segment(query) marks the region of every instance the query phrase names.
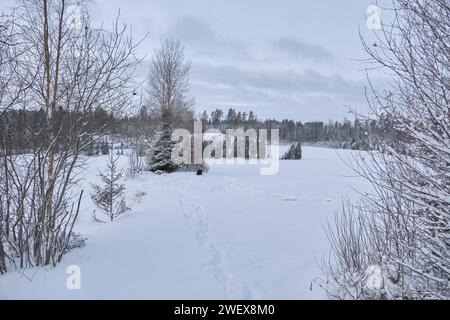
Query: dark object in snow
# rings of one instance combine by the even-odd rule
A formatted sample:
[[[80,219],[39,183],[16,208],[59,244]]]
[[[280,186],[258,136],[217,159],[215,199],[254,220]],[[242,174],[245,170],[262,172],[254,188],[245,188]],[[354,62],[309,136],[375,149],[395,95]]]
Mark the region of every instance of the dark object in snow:
[[[197,176],[199,176],[203,175],[203,170],[202,169],[198,169],[196,173]]]

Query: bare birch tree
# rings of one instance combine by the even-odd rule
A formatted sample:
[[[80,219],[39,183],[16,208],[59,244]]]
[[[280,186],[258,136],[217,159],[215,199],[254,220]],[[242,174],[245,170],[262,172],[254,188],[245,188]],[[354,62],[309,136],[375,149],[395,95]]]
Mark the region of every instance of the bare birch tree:
[[[161,47],[155,50],[151,63],[150,70],[147,79],[147,83],[148,103],[150,107],[151,116],[160,118],[164,108],[171,114],[171,123],[174,125],[182,124],[193,119],[193,113],[192,108],[193,102],[193,98],[189,96],[191,64],[186,59],[183,45],[178,41],[171,39],[166,39],[161,42]]]
[[[0,17],[0,117],[6,113],[10,108],[19,103],[21,97],[23,97],[24,93],[29,87],[22,80],[17,72],[20,65],[20,58],[27,50],[29,46],[23,44],[19,44],[20,40],[18,36],[18,29],[16,23],[18,15],[14,10],[9,14],[1,14]],[[32,81],[33,77],[29,80]]]
[[[17,29],[18,50],[23,52],[14,73],[27,88],[23,98],[13,107],[22,107],[39,111],[41,126],[32,134],[38,138],[31,151],[26,154],[17,154],[9,147],[7,134],[0,147],[2,166],[0,190],[3,210],[2,225],[2,243],[8,265],[14,267],[39,266],[58,263],[68,249],[73,237],[73,229],[79,210],[82,193],[75,188],[81,150],[102,134],[102,128],[88,130],[91,116],[96,109],[102,107],[117,115],[128,105],[133,89],[131,85],[134,68],[139,62],[136,56],[136,45],[132,40],[126,25],[120,24],[118,17],[112,25],[112,30],[96,29],[91,25],[84,1],[62,0],[19,0],[17,4],[15,25]]]

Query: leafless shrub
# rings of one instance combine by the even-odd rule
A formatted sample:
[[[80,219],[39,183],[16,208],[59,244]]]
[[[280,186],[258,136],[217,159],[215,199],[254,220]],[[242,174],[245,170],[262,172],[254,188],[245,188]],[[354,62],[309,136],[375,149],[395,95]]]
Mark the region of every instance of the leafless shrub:
[[[361,209],[349,211],[354,218],[342,218],[336,222],[337,227],[331,234],[333,253],[327,273],[329,277],[343,276],[353,269],[360,275],[373,263],[381,270],[382,283],[375,296],[362,290],[355,298],[424,299],[448,299],[450,295],[450,199],[450,111],[449,107],[450,71],[450,6],[446,0],[395,0],[393,9],[394,17],[393,22],[384,26],[373,46],[363,41],[364,48],[371,58],[367,62],[388,70],[392,76],[390,88],[381,94],[373,88],[370,103],[373,110],[378,116],[387,115],[392,119],[396,130],[403,133],[404,138],[392,143],[380,141],[380,149],[358,158],[354,167],[357,172],[371,182],[375,193],[364,196]],[[348,287],[350,282],[341,278],[338,286]],[[355,280],[360,287],[364,287],[364,279]],[[343,213],[344,217],[348,216],[348,211]]]

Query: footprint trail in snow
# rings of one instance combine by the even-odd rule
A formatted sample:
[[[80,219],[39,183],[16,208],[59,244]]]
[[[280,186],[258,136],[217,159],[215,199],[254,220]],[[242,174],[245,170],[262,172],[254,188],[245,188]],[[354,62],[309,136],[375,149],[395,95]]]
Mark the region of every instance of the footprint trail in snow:
[[[259,297],[257,293],[235,277],[227,265],[224,250],[216,243],[211,239],[212,226],[203,213],[204,209],[199,203],[197,199],[192,195],[186,192],[181,192],[179,196],[179,202],[184,214],[185,218],[194,226],[197,238],[201,245],[207,248],[211,254],[209,262],[217,279],[223,284],[227,300],[228,299],[258,299]]]

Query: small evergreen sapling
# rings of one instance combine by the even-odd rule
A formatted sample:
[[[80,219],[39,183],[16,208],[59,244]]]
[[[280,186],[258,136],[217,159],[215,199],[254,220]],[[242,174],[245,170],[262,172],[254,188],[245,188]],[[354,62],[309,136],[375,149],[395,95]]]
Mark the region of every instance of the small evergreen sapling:
[[[104,173],[98,171],[103,185],[93,185],[94,192],[90,195],[95,204],[101,211],[105,215],[112,221],[120,215],[129,210],[123,195],[125,189],[124,185],[119,183],[119,181],[122,177],[122,171],[118,169],[117,163],[120,156],[115,156],[113,151],[111,151],[108,157],[107,167]],[[94,210],[93,219],[96,221],[104,222],[97,218]]]

